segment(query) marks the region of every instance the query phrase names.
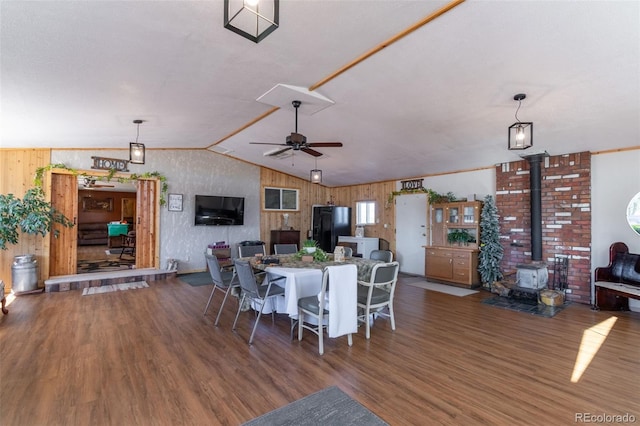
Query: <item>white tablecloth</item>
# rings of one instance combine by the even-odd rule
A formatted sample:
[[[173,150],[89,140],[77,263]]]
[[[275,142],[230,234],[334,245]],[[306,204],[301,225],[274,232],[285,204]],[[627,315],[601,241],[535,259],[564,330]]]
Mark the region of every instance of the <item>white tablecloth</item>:
[[[284,297],[278,298],[275,306],[276,312],[284,313],[297,318],[298,312],[298,307],[297,305],[298,299],[309,296],[316,295],[320,292],[322,281],[322,270],[318,269],[291,268],[273,267],[268,267],[264,270],[271,276],[283,276],[287,279],[275,282],[275,284],[285,288]],[[270,307],[266,306],[263,312],[270,312],[274,306]]]

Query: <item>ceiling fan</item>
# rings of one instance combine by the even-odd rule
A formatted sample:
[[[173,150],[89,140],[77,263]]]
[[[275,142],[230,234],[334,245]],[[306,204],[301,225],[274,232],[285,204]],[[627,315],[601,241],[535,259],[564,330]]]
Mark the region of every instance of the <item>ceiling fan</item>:
[[[89,189],[94,188],[111,187],[115,187],[115,185],[107,184],[97,184],[95,179],[85,177],[82,183],[84,187],[85,188]]]
[[[323,156],[323,154],[311,148],[322,147],[341,147],[344,145],[340,142],[321,142],[307,143],[307,138],[298,132],[298,109],[301,105],[301,101],[295,100],[291,102],[295,110],[295,131],[286,137],[286,143],[283,144],[269,143],[249,142],[252,144],[272,145],[281,146],[285,146],[285,148],[271,152],[264,155],[273,156],[278,156],[289,150],[302,151],[315,157]]]

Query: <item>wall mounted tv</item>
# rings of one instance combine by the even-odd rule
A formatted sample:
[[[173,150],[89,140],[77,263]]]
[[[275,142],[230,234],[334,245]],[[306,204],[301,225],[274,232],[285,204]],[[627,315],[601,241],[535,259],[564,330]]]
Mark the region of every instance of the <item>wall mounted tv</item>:
[[[213,226],[240,225],[244,225],[244,198],[240,197],[217,196],[205,195],[196,195],[195,200],[195,226]]]

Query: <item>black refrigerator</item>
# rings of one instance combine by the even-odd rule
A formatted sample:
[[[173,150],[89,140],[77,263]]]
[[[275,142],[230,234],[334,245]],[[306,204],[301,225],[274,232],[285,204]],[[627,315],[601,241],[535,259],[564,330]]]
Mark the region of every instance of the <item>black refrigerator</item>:
[[[338,236],[347,236],[351,235],[351,208],[339,206],[313,206],[312,223],[312,238],[317,242],[319,247],[328,253],[333,252],[338,240]]]

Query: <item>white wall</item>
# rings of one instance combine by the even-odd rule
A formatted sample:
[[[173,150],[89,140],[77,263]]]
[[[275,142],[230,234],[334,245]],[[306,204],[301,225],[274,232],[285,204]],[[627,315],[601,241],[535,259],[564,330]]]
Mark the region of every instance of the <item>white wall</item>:
[[[640,235],[631,228],[626,219],[626,210],[631,198],[640,191],[640,150],[636,150],[594,155],[592,157],[592,271],[599,266],[607,266],[609,258],[608,250],[612,242],[623,241],[629,248],[630,252],[640,253]]]
[[[167,180],[169,193],[183,194],[183,212],[169,212],[165,205],[160,211],[160,256],[161,268],[165,267],[168,258],[179,259],[179,272],[198,270],[204,270],[206,266],[203,254],[208,244],[219,241],[235,244],[244,240],[257,240],[260,236],[260,168],[218,154],[202,150],[146,150],[146,165],[129,165],[129,172],[139,174],[156,171],[165,176]],[[194,205],[196,195],[219,195],[245,197],[245,219],[244,226],[194,226]],[[91,171],[92,156],[128,159],[128,151],[117,150],[111,151],[67,151],[53,150],[51,163],[64,163],[67,167]]]

